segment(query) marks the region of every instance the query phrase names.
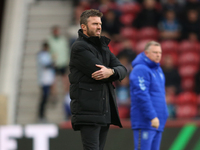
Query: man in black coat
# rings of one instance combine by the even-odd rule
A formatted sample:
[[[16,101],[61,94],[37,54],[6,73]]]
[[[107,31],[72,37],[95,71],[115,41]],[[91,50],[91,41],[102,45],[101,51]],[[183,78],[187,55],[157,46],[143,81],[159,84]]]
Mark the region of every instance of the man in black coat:
[[[103,150],[105,143],[108,130],[110,124],[113,124],[122,127],[118,113],[114,89],[112,82],[118,80],[122,80],[126,75],[126,69],[119,61],[110,51],[108,45],[110,41],[109,39],[101,35],[101,18],[103,14],[97,10],[91,9],[83,12],[80,17],[80,21],[81,29],[78,31],[79,37],[74,43],[72,47],[70,62],[70,70],[69,79],[71,84],[70,89],[71,104],[70,104],[72,115],[71,122],[74,130],[80,130],[84,150]]]

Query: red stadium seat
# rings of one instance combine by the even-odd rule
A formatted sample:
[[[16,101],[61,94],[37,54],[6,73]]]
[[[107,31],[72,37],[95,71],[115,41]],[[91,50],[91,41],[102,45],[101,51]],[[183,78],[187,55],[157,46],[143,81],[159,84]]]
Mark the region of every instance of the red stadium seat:
[[[114,10],[118,10],[119,8],[118,4],[115,2],[111,2],[111,0],[108,4],[108,8]]]
[[[132,23],[136,16],[137,15],[129,14],[124,14],[120,16],[120,21],[123,25],[128,26],[132,26]]]
[[[187,65],[185,64],[190,65],[199,65],[200,60],[199,53],[195,52],[193,52],[187,51],[189,52],[185,52],[181,53],[181,54],[178,59],[178,64],[181,65]]]
[[[194,82],[194,78],[182,78],[181,82],[181,86],[184,91],[193,91],[194,89],[195,83]]]
[[[144,51],[145,45],[152,40],[142,40],[140,41],[139,41],[136,45],[135,49],[137,54],[138,54]]]
[[[156,28],[150,27],[145,27],[141,29],[138,31],[138,38],[139,40],[143,40],[152,39],[157,41],[158,39],[158,30]]]
[[[182,92],[184,93],[180,93],[177,97],[176,104],[181,105],[190,104],[197,105],[197,95],[193,92]]]
[[[197,103],[199,107],[200,105],[200,93],[197,97]]]
[[[179,73],[182,78],[189,77],[194,77],[194,76],[197,72],[199,69],[200,68],[196,65],[183,65],[179,67]]]
[[[122,118],[129,118],[130,116],[130,108],[125,106],[120,106],[118,107],[119,117]]]
[[[137,38],[137,33],[138,33],[137,29],[130,27],[124,27],[126,28],[122,28],[120,31],[120,35],[121,34],[123,38],[131,39],[132,40],[136,40]]]
[[[178,105],[176,108],[176,117],[179,118],[192,118],[197,116],[197,111],[198,113],[197,106],[195,105]]]
[[[103,14],[107,13],[108,10],[118,10],[119,8],[116,2],[110,2],[112,1],[108,2],[106,5],[102,5],[98,8]],[[95,4],[94,7],[96,7]]]
[[[121,7],[119,8],[123,14],[137,14],[139,11],[140,13],[141,7],[138,3],[126,3],[119,6]]]
[[[194,51],[199,52],[200,49],[198,48],[200,48],[199,43],[193,43],[189,41],[185,40],[186,41],[182,41],[179,46],[179,52],[181,53],[187,51]]]
[[[175,52],[175,54],[178,50],[178,43],[175,41],[165,41],[161,42],[161,45],[163,53],[168,53]]]
[[[113,51],[115,52],[112,52],[116,55],[115,56],[123,49],[123,44],[120,42],[118,43],[113,44]]]

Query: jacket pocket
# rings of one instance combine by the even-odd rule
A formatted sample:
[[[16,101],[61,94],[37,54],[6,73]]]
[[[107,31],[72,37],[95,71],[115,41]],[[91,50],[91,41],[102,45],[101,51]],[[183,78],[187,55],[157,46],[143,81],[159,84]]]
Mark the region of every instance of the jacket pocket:
[[[93,115],[98,114],[102,114],[103,112],[103,99],[102,101],[103,93],[103,84],[93,84],[83,83],[79,83],[79,113],[82,114],[89,114]]]

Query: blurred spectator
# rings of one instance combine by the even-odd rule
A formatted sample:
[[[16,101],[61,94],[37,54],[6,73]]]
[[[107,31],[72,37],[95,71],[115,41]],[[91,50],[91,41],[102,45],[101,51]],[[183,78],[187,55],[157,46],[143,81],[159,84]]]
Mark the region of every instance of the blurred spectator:
[[[164,18],[159,24],[160,36],[161,40],[175,40],[179,38],[180,34],[180,23],[179,25],[177,18],[176,20],[176,15],[174,11],[172,10],[166,10]]]
[[[102,31],[104,31],[110,34],[110,35],[113,40],[120,41],[117,39],[120,39],[119,35],[121,26],[121,22],[119,21],[119,17],[116,15],[114,10],[108,10],[104,15],[102,18]]]
[[[190,34],[192,33],[196,33],[199,40],[200,34],[200,26],[199,28],[200,22],[198,12],[198,11],[194,9],[189,9],[191,10],[188,10],[187,14],[186,18],[187,16],[186,20],[183,21],[182,26],[182,39],[188,39]]]
[[[131,67],[129,62],[129,58],[127,57],[128,51],[124,50],[126,51],[120,51],[122,52],[118,53],[117,57],[123,66],[125,66],[127,70],[127,72],[130,72],[132,68]]]
[[[131,40],[125,40],[121,43],[123,44],[123,49],[121,49],[121,53],[118,55],[122,54],[126,55],[127,59],[128,57],[128,61],[131,65],[131,62],[135,59],[136,55],[137,55],[135,51],[134,46]]]
[[[115,82],[116,88],[116,94],[118,106],[119,114],[120,118],[129,118],[130,116],[130,99],[129,82],[129,75],[128,75],[120,82]],[[123,46],[121,47],[123,47],[118,54],[117,57],[121,63],[121,64],[125,66],[127,70],[127,72],[130,72],[132,70],[131,61],[135,59],[136,55],[136,54],[133,49],[133,47],[130,40],[124,40],[122,44]]]
[[[85,10],[92,8],[90,6],[90,4],[89,0],[79,0],[75,2],[74,1],[75,8],[80,9],[81,7],[84,11]]]
[[[136,2],[141,3],[142,3],[146,0],[136,0]],[[160,0],[155,0],[156,2],[160,2]]]
[[[133,22],[133,26],[137,28],[150,27],[157,27],[158,25],[158,23],[160,19],[160,15],[157,9],[156,8],[156,1],[154,0],[144,0],[143,5],[144,8],[141,11],[137,16],[135,20]]]
[[[128,3],[137,2],[137,0],[114,0],[120,5],[121,5],[125,3]]]
[[[80,25],[81,24],[77,23],[72,25],[67,29],[67,34],[69,38],[70,44],[70,46],[73,44],[78,37],[77,31],[80,29]]]
[[[136,56],[136,53],[135,53],[129,40],[125,40],[123,43],[123,49],[121,49],[119,53],[118,52],[117,57],[122,64],[123,65],[126,67],[128,73],[129,72],[132,70],[132,66],[131,64],[132,60],[134,60]]]
[[[115,4],[115,0],[92,0],[93,2],[91,7],[94,9],[97,9],[103,13],[103,14],[110,10],[116,10],[117,12],[118,7],[116,2]]]
[[[79,22],[79,18],[82,13],[85,9],[83,6],[79,5],[75,7],[74,10],[74,11],[72,19],[73,24],[74,23],[78,23]]]
[[[181,78],[178,71],[174,66],[173,60],[172,56],[168,55],[164,56],[163,60],[163,64],[162,66],[163,72],[165,76],[165,84],[166,92],[169,92],[171,94],[178,94],[180,92],[181,88],[180,89],[181,83]]]
[[[70,47],[73,43],[78,37],[77,31],[80,29],[80,22],[79,20],[82,13],[85,9],[83,6],[79,5],[75,7],[72,19],[71,23],[72,21],[72,23],[68,29],[67,30],[67,34],[69,38],[70,45]]]
[[[195,78],[195,92],[198,94],[200,94],[200,70],[196,73]]]
[[[73,0],[73,6],[76,7],[79,3],[80,0]]]
[[[38,118],[39,116],[39,121],[40,123],[44,123],[47,121],[45,115],[45,109],[48,99],[50,92],[51,87],[54,81],[55,76],[53,66],[53,61],[51,55],[49,51],[49,47],[47,43],[43,43],[43,45],[41,51],[37,54],[37,58],[38,76],[39,83],[41,90],[41,95],[39,107]]]
[[[127,75],[123,80],[119,82],[118,80],[116,83],[116,97],[118,105],[119,114],[120,118],[129,118],[130,116],[130,99],[129,84],[129,76]]]
[[[74,14],[72,24],[70,26],[67,30],[67,34],[69,38],[70,46],[72,45],[74,41],[78,38],[78,34],[77,33],[78,29],[80,29],[79,17],[84,10],[83,8],[77,8],[79,9],[74,9]]]
[[[190,9],[194,9],[199,10],[200,8],[200,1],[198,0],[187,0],[186,4],[184,9],[187,11]]]
[[[168,110],[169,118],[170,119],[172,119],[176,117],[176,108],[174,102],[175,97],[173,93],[172,95],[170,92],[166,91],[166,101]]]
[[[169,10],[173,10],[176,14],[177,16],[181,15],[179,14],[182,13],[184,7],[186,2],[186,0],[161,0],[162,8],[163,11]]]
[[[193,43],[198,43],[199,39],[198,41],[198,35],[196,33],[192,32],[190,32],[188,36],[188,40]]]
[[[58,79],[58,77],[62,77],[62,81],[64,88],[65,92],[68,92],[69,88],[69,82],[67,77],[67,73],[69,60],[70,51],[69,44],[66,38],[60,34],[60,27],[58,26],[54,26],[52,29],[52,35],[48,38],[48,42],[50,49],[50,51],[52,55],[54,62],[55,70],[57,77],[56,81],[54,85],[53,90],[54,94],[56,94],[56,83]]]

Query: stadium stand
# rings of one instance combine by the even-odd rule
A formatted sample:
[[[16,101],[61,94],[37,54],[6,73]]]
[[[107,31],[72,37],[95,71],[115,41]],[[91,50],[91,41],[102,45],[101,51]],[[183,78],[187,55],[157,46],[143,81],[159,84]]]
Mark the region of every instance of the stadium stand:
[[[142,52],[146,43],[152,40],[160,42],[162,47],[163,53],[163,57],[169,55],[173,57],[174,68],[178,70],[181,77],[181,84],[182,92],[194,92],[195,85],[195,81],[194,79],[196,74],[199,70],[200,57],[200,48],[199,39],[195,40],[190,37],[186,38],[181,36],[178,40],[163,40],[159,38],[159,28],[154,26],[148,26],[137,28],[137,26],[134,26],[134,22],[138,15],[143,11],[144,7],[143,3],[139,0],[132,1],[126,2],[118,0],[118,1],[113,0],[103,1],[88,1],[90,0],[81,1],[77,0],[72,8],[72,5],[68,5],[65,9],[70,7],[71,12],[75,11],[77,13],[61,14],[59,15],[63,17],[60,21],[59,18],[54,17],[56,21],[66,24],[70,27],[75,25],[74,20],[78,20],[77,17],[83,10],[92,8],[101,10],[105,15],[108,10],[112,10],[116,15],[121,23],[120,30],[116,37],[111,37],[112,41],[109,46],[111,47],[113,53],[116,55],[124,49],[124,41],[129,40],[132,46],[133,51],[138,54]],[[30,4],[28,10],[29,15],[27,21],[27,28],[24,47],[24,58],[21,65],[22,69],[27,69],[26,71],[22,70],[21,76],[19,79],[20,88],[18,90],[18,101],[16,107],[17,111],[18,111],[17,115],[21,116],[21,118],[27,118],[28,122],[34,122],[33,118],[35,111],[33,110],[30,114],[33,117],[23,117],[23,114],[28,114],[27,112],[32,109],[31,108],[28,110],[24,108],[30,103],[26,100],[28,95],[29,97],[30,91],[35,94],[37,98],[39,94],[35,82],[37,81],[33,75],[36,71],[36,68],[34,68],[34,57],[36,53],[39,48],[38,43],[45,39],[40,35],[47,35],[47,29],[45,24],[48,20],[49,16],[47,16],[53,12],[65,11],[58,8],[54,11],[53,10],[54,6],[50,8],[51,10],[43,11],[46,16],[43,22],[37,19],[40,12],[42,12],[43,8],[35,8],[40,6],[40,1],[34,1],[34,3]],[[156,3],[155,10],[161,15],[159,19],[161,21],[165,10],[163,10],[167,8],[164,3],[157,1]],[[183,11],[177,12],[183,16],[178,15],[176,16],[181,25],[185,24],[184,23],[184,16],[186,19],[187,5],[187,1],[185,6],[183,3]],[[32,88],[32,91],[26,88],[29,84],[24,80],[30,80],[34,82],[34,88]],[[47,23],[48,27],[52,26],[55,22],[50,18],[50,24]],[[18,119],[17,123],[27,123],[22,119]],[[52,1],[45,1],[42,3],[53,3]],[[62,28],[66,31],[66,26]],[[32,98],[31,102],[31,105],[34,101]],[[29,70],[26,67],[31,66]],[[44,5],[44,10],[46,10],[45,4]],[[36,106],[37,102],[32,105]],[[161,61],[161,65],[163,65],[163,61]],[[59,3],[62,1],[60,1],[54,2]],[[37,31],[33,30],[37,28]],[[191,5],[192,8],[194,5]],[[34,48],[34,50],[30,49]]]

